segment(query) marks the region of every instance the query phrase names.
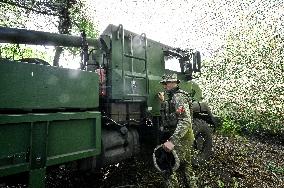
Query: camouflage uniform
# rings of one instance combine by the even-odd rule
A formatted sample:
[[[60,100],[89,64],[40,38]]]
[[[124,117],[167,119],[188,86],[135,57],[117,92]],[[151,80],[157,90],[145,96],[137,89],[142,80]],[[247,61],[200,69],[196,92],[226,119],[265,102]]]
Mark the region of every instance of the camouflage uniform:
[[[192,128],[192,120],[190,103],[188,95],[186,92],[181,90],[177,87],[172,89],[171,91],[167,91],[168,96],[168,100],[162,104],[162,109],[165,113],[165,123],[170,124],[169,127],[174,127],[172,131],[173,133],[169,140],[175,145],[174,149],[175,149],[179,158],[181,162],[180,168],[169,177],[166,181],[167,187],[175,187],[173,188],[179,187],[179,180],[184,182],[183,185],[181,183],[180,186],[189,187],[196,187],[196,178],[193,171],[191,163],[192,153],[192,145],[194,140],[194,136]],[[176,75],[173,75],[174,79],[176,79]]]

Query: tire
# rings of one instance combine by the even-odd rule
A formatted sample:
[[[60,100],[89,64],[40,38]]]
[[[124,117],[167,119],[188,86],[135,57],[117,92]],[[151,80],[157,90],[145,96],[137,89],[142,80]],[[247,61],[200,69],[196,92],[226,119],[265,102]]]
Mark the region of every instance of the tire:
[[[196,117],[193,121],[193,130],[195,138],[193,145],[194,155],[193,153],[192,161],[192,165],[196,167],[204,165],[205,163],[210,157],[212,153],[212,148],[213,144],[212,143],[212,132],[209,127],[209,126],[206,121],[200,119],[196,119]]]

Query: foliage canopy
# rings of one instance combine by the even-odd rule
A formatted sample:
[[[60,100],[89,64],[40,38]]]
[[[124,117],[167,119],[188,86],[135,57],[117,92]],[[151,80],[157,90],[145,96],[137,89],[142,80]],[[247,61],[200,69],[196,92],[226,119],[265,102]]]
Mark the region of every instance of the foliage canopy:
[[[267,131],[271,133],[284,133],[284,42],[284,35],[282,22],[283,14],[277,14],[281,12],[281,6],[260,6],[266,4],[267,2],[260,5],[250,12],[246,14],[242,12],[239,16],[239,25],[232,28],[227,35],[225,44],[215,55],[211,60],[204,62],[202,82],[204,89],[205,98],[209,101],[215,113],[225,118],[226,122],[223,128],[228,129],[228,125],[233,130],[243,130],[251,132],[260,131]],[[232,123],[228,123],[228,119],[231,119]]]

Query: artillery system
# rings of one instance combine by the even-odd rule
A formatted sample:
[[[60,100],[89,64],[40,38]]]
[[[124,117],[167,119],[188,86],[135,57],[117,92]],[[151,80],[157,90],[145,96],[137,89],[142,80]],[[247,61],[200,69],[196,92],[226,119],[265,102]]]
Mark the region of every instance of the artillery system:
[[[201,162],[209,157],[212,145],[212,140],[209,126],[216,123],[206,103],[202,102],[202,93],[198,85],[193,80],[195,72],[200,72],[201,64],[200,53],[192,50],[184,50],[168,46],[147,38],[145,34],[139,35],[124,29],[122,25],[116,26],[110,24],[98,39],[90,39],[83,34],[79,36],[74,36],[12,28],[0,27],[0,42],[5,43],[60,46],[65,47],[79,47],[81,51],[81,69],[73,69],[51,66],[45,61],[36,57],[17,59],[0,58],[0,81],[1,85],[0,98],[0,179],[22,173],[27,173],[29,187],[44,187],[46,173],[50,167],[63,164],[74,163],[79,169],[86,170],[117,163],[138,154],[141,150],[148,149],[152,150],[157,144],[161,143],[167,129],[162,120],[157,93],[164,90],[159,82],[164,73],[177,73],[181,88],[189,93],[194,101],[192,105],[193,112],[195,140],[194,147],[198,152],[194,160]],[[178,65],[169,64],[179,71],[167,67],[167,63],[173,59],[177,59]]]

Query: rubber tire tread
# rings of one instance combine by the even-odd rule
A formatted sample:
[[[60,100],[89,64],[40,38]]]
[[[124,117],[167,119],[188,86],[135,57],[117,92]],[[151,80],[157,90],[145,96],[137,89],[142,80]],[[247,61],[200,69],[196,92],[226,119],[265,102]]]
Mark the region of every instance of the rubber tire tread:
[[[210,157],[212,153],[213,142],[212,139],[212,131],[211,131],[207,122],[201,119],[194,118],[193,121],[193,130],[195,138],[195,140],[193,144],[193,149],[194,151],[192,159],[192,165],[196,167],[204,165],[205,163]],[[197,149],[196,140],[197,138],[201,133],[205,140],[203,151],[198,151]]]

